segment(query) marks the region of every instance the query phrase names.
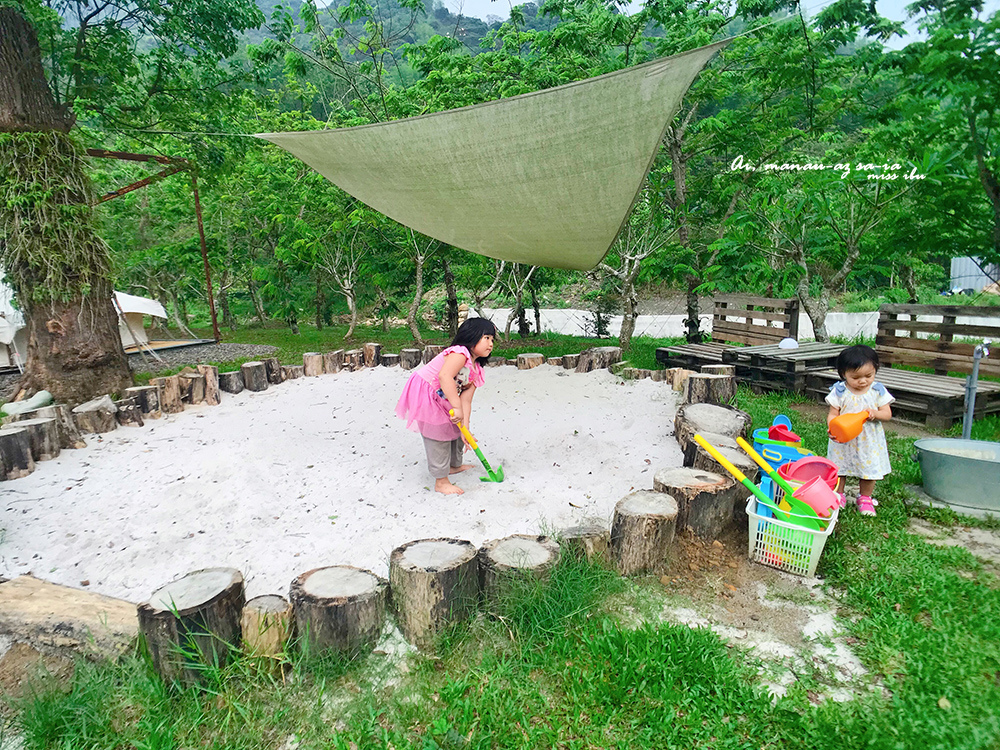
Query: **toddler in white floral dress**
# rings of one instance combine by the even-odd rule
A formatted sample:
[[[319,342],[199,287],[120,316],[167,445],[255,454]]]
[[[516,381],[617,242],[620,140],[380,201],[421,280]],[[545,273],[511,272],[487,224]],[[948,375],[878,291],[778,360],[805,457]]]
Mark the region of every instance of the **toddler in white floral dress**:
[[[842,414],[868,412],[868,419],[859,435],[851,441],[842,444],[830,438],[827,456],[839,469],[838,491],[842,508],[845,504],[844,487],[847,476],[860,478],[860,490],[857,506],[862,515],[875,516],[878,503],[873,497],[875,482],[892,472],[882,422],[890,420],[892,416],[890,405],[895,400],[882,383],[874,381],[879,365],[878,355],[871,347],[859,345],[845,348],[837,358],[838,373],[843,380],[834,384],[825,400],[830,405],[827,423]]]

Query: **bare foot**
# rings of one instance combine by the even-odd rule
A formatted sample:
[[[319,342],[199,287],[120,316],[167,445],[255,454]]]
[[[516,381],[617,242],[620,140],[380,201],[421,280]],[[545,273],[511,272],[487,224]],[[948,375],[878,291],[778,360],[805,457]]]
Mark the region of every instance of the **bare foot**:
[[[451,467],[449,473],[454,474],[466,471],[475,467],[471,464],[464,464],[458,467]]]
[[[453,484],[446,478],[436,479],[435,486],[435,491],[444,494],[455,494],[457,495],[464,494],[464,490]]]

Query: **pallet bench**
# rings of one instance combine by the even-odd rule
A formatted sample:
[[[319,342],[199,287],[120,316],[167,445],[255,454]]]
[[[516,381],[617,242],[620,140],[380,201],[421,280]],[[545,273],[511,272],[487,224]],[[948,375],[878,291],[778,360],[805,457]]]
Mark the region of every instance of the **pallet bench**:
[[[797,299],[783,299],[738,295],[716,296],[714,307],[711,342],[657,348],[655,355],[657,360],[667,368],[678,367],[697,370],[703,365],[724,363],[723,353],[740,346],[776,344],[784,338],[798,338],[799,303]]]
[[[735,366],[736,376],[739,381],[749,383],[752,388],[763,390],[784,390],[802,392],[806,387],[806,374],[810,371],[835,367],[837,356],[846,347],[842,345],[819,342],[804,342],[796,349],[781,349],[775,344],[760,346],[731,348],[722,353],[722,362]]]

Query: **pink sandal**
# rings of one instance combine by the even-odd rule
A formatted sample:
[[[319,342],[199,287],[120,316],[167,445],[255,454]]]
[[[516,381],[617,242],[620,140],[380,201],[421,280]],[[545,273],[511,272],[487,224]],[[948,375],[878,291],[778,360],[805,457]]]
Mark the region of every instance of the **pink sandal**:
[[[847,499],[845,493],[837,493],[838,499],[839,509],[843,509],[847,507]]]
[[[878,501],[868,496],[859,496],[857,500],[857,505],[859,513],[864,516],[868,516],[872,517],[876,516],[875,507],[879,505]]]

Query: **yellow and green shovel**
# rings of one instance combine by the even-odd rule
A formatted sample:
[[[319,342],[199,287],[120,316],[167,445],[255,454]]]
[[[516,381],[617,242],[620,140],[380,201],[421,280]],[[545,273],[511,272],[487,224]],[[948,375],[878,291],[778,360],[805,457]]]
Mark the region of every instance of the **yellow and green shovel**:
[[[487,472],[488,476],[480,477],[481,481],[486,482],[494,482],[498,483],[503,482],[504,478],[503,469],[501,465],[497,466],[496,470],[493,469],[479,448],[476,440],[469,430],[459,421],[458,426],[466,441],[474,451]],[[454,410],[449,410],[449,415],[454,416]]]

